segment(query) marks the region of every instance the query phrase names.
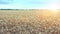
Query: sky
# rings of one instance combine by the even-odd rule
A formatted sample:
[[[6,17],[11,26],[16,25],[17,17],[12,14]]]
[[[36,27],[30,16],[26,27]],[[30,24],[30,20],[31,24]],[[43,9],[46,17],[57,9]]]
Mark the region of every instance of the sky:
[[[60,0],[0,0],[0,9],[60,9]]]

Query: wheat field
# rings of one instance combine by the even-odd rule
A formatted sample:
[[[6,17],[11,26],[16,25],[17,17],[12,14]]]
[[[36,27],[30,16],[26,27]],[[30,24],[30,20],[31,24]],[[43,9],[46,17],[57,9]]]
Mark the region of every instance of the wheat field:
[[[0,10],[0,34],[60,34],[60,12],[59,12],[56,14],[51,13],[50,10]]]

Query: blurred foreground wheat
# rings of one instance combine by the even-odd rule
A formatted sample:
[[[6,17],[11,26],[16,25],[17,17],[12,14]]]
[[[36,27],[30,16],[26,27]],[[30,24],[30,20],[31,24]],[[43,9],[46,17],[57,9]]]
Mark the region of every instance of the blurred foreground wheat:
[[[60,16],[55,16],[57,15],[54,16],[48,13],[48,16],[45,12],[45,14],[39,11],[22,11],[16,10],[18,11],[10,10],[0,10],[1,11],[0,14],[0,34],[60,34]]]

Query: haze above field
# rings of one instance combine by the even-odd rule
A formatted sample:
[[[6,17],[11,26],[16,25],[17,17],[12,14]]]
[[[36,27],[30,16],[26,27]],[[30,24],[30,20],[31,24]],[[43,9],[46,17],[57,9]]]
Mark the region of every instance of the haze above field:
[[[60,7],[60,0],[0,0],[0,9],[59,9]]]

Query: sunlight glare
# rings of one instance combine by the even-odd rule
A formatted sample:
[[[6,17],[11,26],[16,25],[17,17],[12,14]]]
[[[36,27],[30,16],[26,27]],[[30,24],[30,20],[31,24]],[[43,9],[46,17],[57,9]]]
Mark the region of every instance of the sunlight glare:
[[[55,14],[59,11],[57,10],[59,7],[59,5],[57,1],[55,0],[53,1],[52,2],[50,8],[51,8],[51,12]]]

